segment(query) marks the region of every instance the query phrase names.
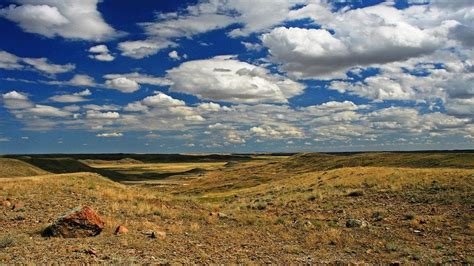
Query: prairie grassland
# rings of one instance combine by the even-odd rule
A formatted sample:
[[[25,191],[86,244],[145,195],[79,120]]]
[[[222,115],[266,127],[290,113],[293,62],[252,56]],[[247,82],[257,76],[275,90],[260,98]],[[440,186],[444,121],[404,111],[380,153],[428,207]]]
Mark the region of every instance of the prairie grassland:
[[[133,185],[123,185],[93,173],[76,173],[0,179],[0,196],[13,202],[20,201],[24,206],[21,210],[0,209],[0,263],[58,262],[63,263],[85,262],[94,263],[298,263],[389,263],[393,262],[418,263],[473,263],[474,237],[474,170],[451,167],[419,168],[359,166],[334,168],[326,161],[328,170],[314,170],[318,165],[298,156],[287,158],[268,158],[236,163],[137,164],[101,165],[109,170],[125,171],[141,165],[146,172],[180,172],[198,168],[209,170],[170,177],[164,179],[185,180],[186,185],[158,186],[149,180]],[[94,238],[69,239],[43,238],[40,233],[51,221],[65,211],[78,205],[91,205],[106,220],[106,231]],[[120,223],[130,230],[128,234],[116,236],[112,232]],[[164,232],[167,236],[152,240],[146,233],[150,231]],[[365,222],[363,227],[346,227],[350,219]],[[97,250],[96,257],[86,253],[87,249]],[[331,157],[331,161],[344,159]]]

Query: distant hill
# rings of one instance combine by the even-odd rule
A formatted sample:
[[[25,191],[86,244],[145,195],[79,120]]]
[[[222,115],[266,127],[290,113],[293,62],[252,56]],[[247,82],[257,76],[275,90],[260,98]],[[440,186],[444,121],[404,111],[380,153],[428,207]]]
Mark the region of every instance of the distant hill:
[[[25,163],[52,173],[58,174],[69,173],[85,172],[96,173],[107,177],[115,181],[123,180],[124,179],[128,179],[123,175],[117,172],[113,171],[104,170],[91,167],[75,159],[71,158],[45,158],[25,156],[16,157]]]
[[[18,177],[31,176],[44,175],[49,174],[48,172],[39,168],[22,161],[16,159],[0,158],[0,178],[7,177]]]
[[[370,153],[336,154],[314,153],[306,153],[294,155],[280,165],[283,168],[293,169],[303,171],[313,171],[328,170],[346,167],[357,167],[361,166],[380,167],[393,167],[416,168],[453,168],[474,169],[474,153],[466,152],[449,153],[425,152],[404,153],[394,152],[373,152]]]
[[[47,158],[25,157],[20,157],[18,159],[33,165],[50,172],[59,174],[63,173],[82,172],[94,172],[94,169],[74,159],[68,158]]]
[[[115,164],[119,165],[124,164],[142,164],[144,163],[140,161],[135,159],[129,158],[122,158],[124,159],[114,160],[98,160],[100,159],[93,160],[89,159],[81,160],[80,161],[88,165],[96,165],[107,164],[107,165],[111,164]]]
[[[191,162],[202,162],[223,161],[227,161],[231,160],[235,161],[244,160],[251,160],[252,156],[248,154],[244,155],[245,154],[134,154],[118,153],[116,154],[37,154],[31,155],[25,154],[9,155],[5,155],[2,157],[11,158],[21,158],[25,157],[30,158],[40,158],[44,159],[67,158],[78,160],[92,160],[115,161],[124,159],[129,160],[139,161],[143,163],[168,163]]]

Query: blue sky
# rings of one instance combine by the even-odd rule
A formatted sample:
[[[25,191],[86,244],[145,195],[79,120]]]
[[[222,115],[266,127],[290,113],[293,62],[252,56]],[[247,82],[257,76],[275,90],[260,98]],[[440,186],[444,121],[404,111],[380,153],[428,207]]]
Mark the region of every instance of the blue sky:
[[[160,153],[195,152],[324,151],[451,149],[474,149],[474,28],[474,6],[470,0],[449,1],[437,0],[375,1],[276,0],[271,2],[263,0],[137,1],[88,0],[80,1],[50,0],[18,0],[0,2],[0,27],[3,37],[0,43],[0,153],[66,153],[129,152]]]

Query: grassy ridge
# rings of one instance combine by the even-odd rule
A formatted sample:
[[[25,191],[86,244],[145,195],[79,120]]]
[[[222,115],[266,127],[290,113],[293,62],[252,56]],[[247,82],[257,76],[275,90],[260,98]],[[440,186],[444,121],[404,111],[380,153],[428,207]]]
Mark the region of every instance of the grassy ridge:
[[[96,173],[111,179],[111,180],[118,181],[127,179],[129,178],[120,173],[103,169],[99,169],[91,167],[75,159],[71,158],[43,158],[24,156],[22,156],[17,158],[24,163],[51,173],[58,174],[70,173],[85,172]]]
[[[417,168],[453,168],[474,169],[474,153],[436,153],[432,152],[426,153],[419,152],[415,153],[400,153],[383,152],[379,153],[362,153],[345,155],[316,153],[309,153],[299,154],[291,157],[280,166],[283,168],[294,169],[306,171],[317,171],[334,169],[346,167],[357,167],[361,166],[380,167],[394,167]]]
[[[32,165],[19,160],[14,159],[0,158],[0,178],[7,177],[15,177],[32,176],[43,175],[48,174],[48,172]]]

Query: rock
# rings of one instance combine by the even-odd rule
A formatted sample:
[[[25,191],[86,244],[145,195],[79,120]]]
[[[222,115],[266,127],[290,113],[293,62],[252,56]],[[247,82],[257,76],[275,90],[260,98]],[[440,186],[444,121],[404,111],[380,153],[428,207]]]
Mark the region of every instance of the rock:
[[[353,191],[349,193],[348,196],[351,197],[360,197],[364,195],[363,191]]]
[[[380,212],[381,211],[377,211],[373,213],[372,216],[373,220],[377,222],[383,221],[385,219],[384,215],[385,217],[384,213]]]
[[[346,222],[346,227],[351,228],[363,228],[368,226],[369,225],[368,222],[364,221],[365,220],[352,219],[348,219]]]
[[[13,204],[12,209],[12,210],[16,210],[16,211],[20,210],[24,208],[24,204],[21,202],[17,202]]]
[[[101,217],[97,215],[93,209],[87,205],[83,207],[78,207],[71,210],[57,219],[57,220],[43,231],[43,236],[52,237],[63,237],[67,238],[86,237],[96,236],[96,235],[100,234],[103,229],[105,224]]]
[[[228,218],[228,215],[224,213],[220,212],[218,212],[217,215],[219,218]]]
[[[2,202],[2,206],[6,208],[10,208],[11,206],[11,202],[7,200],[6,200]]]
[[[75,252],[87,254],[93,256],[97,256],[97,252],[96,250],[91,248],[92,249],[77,249],[79,248],[72,250]]]
[[[228,218],[230,217],[226,214],[221,212],[211,212],[210,211],[209,216],[215,216],[219,218]]]
[[[97,256],[97,251],[93,249],[87,249],[89,250],[85,250],[84,253],[94,256]]]
[[[14,218],[15,221],[24,221],[25,219],[26,218],[20,215]]]
[[[124,234],[128,233],[129,230],[124,226],[120,225],[116,228],[115,233],[116,234]]]
[[[161,238],[161,239],[166,237],[166,233],[161,231],[156,231],[158,232],[153,231],[150,236],[150,237],[155,239],[156,238]]]

